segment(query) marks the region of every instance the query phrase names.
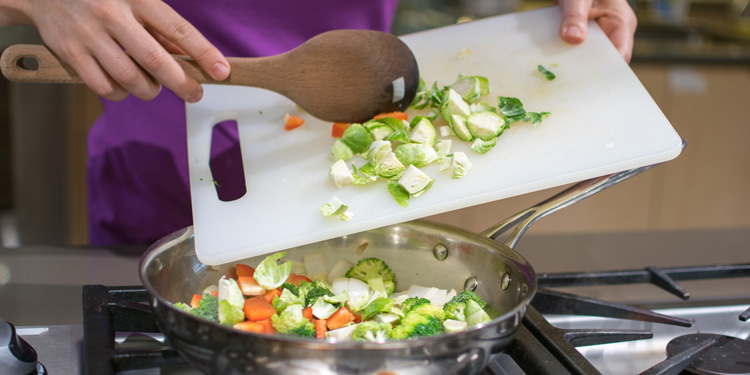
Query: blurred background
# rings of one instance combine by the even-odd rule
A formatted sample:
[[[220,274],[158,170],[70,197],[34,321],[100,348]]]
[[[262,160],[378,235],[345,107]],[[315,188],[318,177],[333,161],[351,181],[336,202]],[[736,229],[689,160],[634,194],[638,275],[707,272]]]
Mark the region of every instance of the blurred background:
[[[750,0],[649,0],[631,2],[639,21],[631,67],[680,135],[687,141],[687,147],[678,158],[633,179],[566,209],[565,215],[553,215],[534,226],[533,233],[615,232],[750,227],[750,128],[747,111],[750,101]],[[17,85],[0,78],[0,245],[7,247],[32,244],[85,245],[87,241],[85,169],[87,132],[100,110],[98,98],[82,85]],[[552,5],[552,1],[506,0],[402,0],[392,32],[400,35],[509,12],[522,11]],[[559,188],[529,194],[431,217],[435,220],[479,232],[502,219],[553,194]],[[0,50],[15,43],[42,43],[34,29],[26,27],[0,28]]]

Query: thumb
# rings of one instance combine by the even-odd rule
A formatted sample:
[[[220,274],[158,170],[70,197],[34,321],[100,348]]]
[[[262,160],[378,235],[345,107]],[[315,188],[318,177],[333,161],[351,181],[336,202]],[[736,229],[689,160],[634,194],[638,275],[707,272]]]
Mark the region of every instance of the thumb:
[[[586,37],[587,31],[588,17],[591,6],[590,0],[558,0],[562,11],[562,20],[560,26],[560,36],[566,43],[577,44],[583,42]]]

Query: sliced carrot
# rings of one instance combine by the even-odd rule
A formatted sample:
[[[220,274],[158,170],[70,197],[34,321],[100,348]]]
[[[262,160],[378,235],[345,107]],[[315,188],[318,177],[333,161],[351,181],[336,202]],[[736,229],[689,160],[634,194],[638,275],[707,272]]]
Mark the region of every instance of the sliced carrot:
[[[202,299],[202,295],[196,294],[193,295],[193,296],[190,304],[192,308],[197,308],[199,305],[200,300]]]
[[[362,321],[362,314],[357,314],[355,315],[354,316],[354,322],[357,323],[361,323]]]
[[[244,276],[248,276],[253,277],[255,269],[252,267],[248,265],[242,264],[237,264],[236,267],[236,273],[238,277]]]
[[[315,337],[319,339],[325,339],[326,337],[327,328],[326,324],[326,320],[322,319],[320,320],[314,320],[315,330]]]
[[[281,296],[282,292],[280,288],[276,288],[276,289],[269,290],[264,294],[264,298],[270,303],[272,303],[275,296]]]
[[[285,125],[284,129],[288,131],[292,130],[297,128],[303,124],[305,120],[298,116],[291,114],[286,114],[285,117]]]
[[[251,321],[242,321],[244,322],[237,323],[233,325],[233,328],[244,331],[258,333],[267,333],[266,331],[267,329],[265,325],[259,322]]]
[[[219,295],[218,290],[214,290],[216,291],[212,291],[210,292],[213,296],[218,298]]]
[[[302,316],[306,318],[312,322],[313,320],[313,315],[312,308],[308,307],[309,308],[304,308],[302,311]]]
[[[243,307],[243,311],[247,319],[251,321],[259,321],[269,319],[277,312],[270,303],[262,296],[257,296],[246,299]]]
[[[332,131],[331,133],[332,137],[336,138],[340,138],[342,137],[344,132],[351,124],[347,123],[333,123],[332,127]]]
[[[312,280],[308,277],[291,273],[286,282],[299,286],[301,281],[312,282]]]
[[[326,320],[326,324],[328,329],[332,330],[340,328],[349,323],[354,321],[354,314],[350,310],[345,307],[341,307],[328,318]]]
[[[276,333],[275,329],[272,324],[270,319],[266,319],[264,320],[258,321],[257,323],[264,325],[265,329],[265,333],[272,334]]]
[[[266,293],[266,289],[259,285],[253,277],[249,276],[238,276],[237,282],[243,294],[247,296],[254,296],[263,295]]]
[[[395,112],[383,113],[379,114],[373,117],[373,119],[377,120],[378,119],[390,117],[390,118],[394,118],[406,121],[408,121],[408,114],[404,112],[398,111],[393,111]]]

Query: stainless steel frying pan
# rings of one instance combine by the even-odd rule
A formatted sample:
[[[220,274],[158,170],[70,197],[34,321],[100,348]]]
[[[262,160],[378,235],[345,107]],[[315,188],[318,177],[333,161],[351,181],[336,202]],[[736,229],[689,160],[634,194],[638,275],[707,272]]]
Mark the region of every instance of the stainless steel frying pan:
[[[442,374],[475,374],[486,366],[491,354],[504,350],[517,329],[537,287],[536,275],[531,265],[512,249],[520,237],[536,220],[650,168],[644,167],[581,182],[551,198],[515,215],[480,234],[445,225],[421,221],[409,222],[345,236],[288,250],[285,259],[301,260],[305,254],[324,253],[328,268],[341,259],[352,261],[371,256],[383,259],[394,270],[398,291],[412,284],[437,287],[474,290],[503,315],[483,326],[455,334],[386,343],[352,342],[335,343],[277,335],[262,335],[245,332],[195,317],[174,307],[174,302],[189,301],[193,294],[229,274],[234,265],[208,266],[199,262],[195,256],[192,226],[167,236],[151,246],[141,261],[140,274],[144,285],[152,297],[151,301],[158,324],[172,345],[186,358],[207,374]],[[263,256],[242,261],[257,265]],[[502,244],[495,239],[512,230]]]

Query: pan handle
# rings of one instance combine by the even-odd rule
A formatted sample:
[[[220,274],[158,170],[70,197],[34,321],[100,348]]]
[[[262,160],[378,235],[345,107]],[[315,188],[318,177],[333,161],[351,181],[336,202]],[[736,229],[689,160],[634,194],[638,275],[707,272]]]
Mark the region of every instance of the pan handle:
[[[509,231],[513,230],[503,243],[510,248],[514,248],[520,238],[530,226],[539,219],[568,206],[653,167],[654,165],[646,166],[586,180],[578,183],[547,199],[506,219],[482,232],[481,235],[486,236],[494,240],[501,241],[497,238]]]

